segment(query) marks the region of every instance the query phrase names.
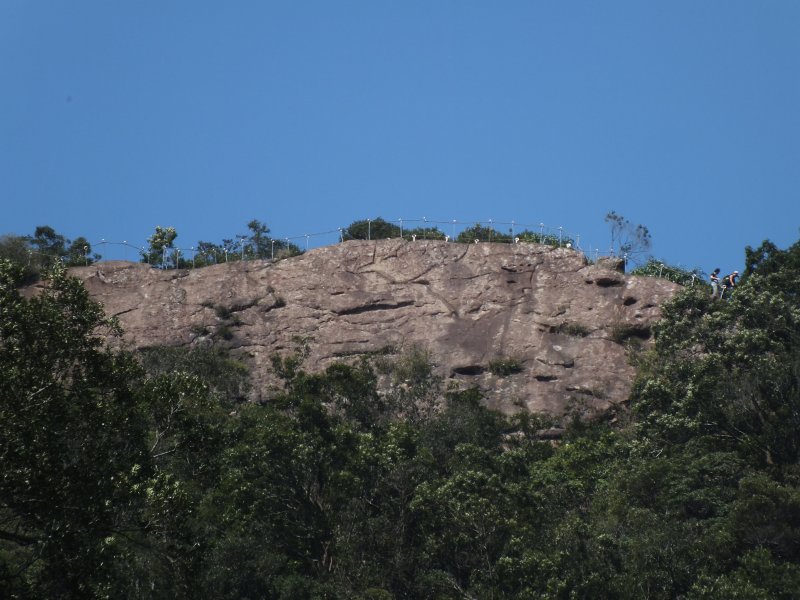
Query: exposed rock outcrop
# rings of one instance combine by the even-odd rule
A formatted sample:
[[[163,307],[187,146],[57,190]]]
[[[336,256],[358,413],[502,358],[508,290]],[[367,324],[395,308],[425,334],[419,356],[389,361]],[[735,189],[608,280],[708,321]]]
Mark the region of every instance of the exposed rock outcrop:
[[[270,355],[295,350],[298,337],[310,340],[306,369],[313,370],[366,353],[393,353],[417,344],[429,350],[442,376],[485,389],[488,404],[508,412],[525,409],[559,415],[576,402],[589,412],[603,411],[627,398],[635,370],[629,365],[624,339],[647,340],[661,304],[679,288],[666,280],[628,276],[613,268],[588,264],[576,251],[533,244],[459,244],[434,241],[350,241],[313,250],[301,256],[277,262],[245,261],[190,270],[157,270],[142,264],[113,262],[72,269],[109,314],[118,316],[125,330],[125,341],[134,347],[207,343],[209,339],[222,339],[253,368],[255,400],[266,396],[271,378]],[[505,373],[497,365],[513,365]]]

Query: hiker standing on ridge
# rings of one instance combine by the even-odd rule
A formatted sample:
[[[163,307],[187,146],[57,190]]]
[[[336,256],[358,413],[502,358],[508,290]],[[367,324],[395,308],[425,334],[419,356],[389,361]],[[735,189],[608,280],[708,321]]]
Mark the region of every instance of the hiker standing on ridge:
[[[710,275],[711,284],[712,288],[712,299],[717,300],[719,297],[719,278],[720,268],[716,268]]]
[[[725,293],[725,291],[729,289],[732,290],[736,287],[736,280],[738,279],[739,273],[736,269],[730,275],[726,276],[723,280],[722,292],[720,296],[721,298]]]

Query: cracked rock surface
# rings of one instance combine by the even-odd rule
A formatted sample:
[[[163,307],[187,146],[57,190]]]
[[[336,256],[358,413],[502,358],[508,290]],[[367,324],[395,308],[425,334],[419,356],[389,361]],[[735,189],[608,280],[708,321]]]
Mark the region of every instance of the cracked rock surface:
[[[604,264],[590,265],[574,250],[534,244],[460,244],[437,241],[349,241],[309,251],[304,255],[276,262],[255,260],[210,266],[194,270],[158,270],[142,264],[115,261],[71,269],[110,315],[117,315],[125,331],[124,343],[134,348],[202,344],[216,339],[252,368],[254,401],[269,398],[271,354],[296,350],[298,339],[308,339],[310,352],[303,366],[315,372],[338,360],[354,360],[365,354],[394,354],[416,345],[429,350],[439,374],[463,387],[477,385],[483,389],[489,406],[508,412],[526,410],[559,415],[576,408],[586,414],[602,412],[627,399],[634,374],[628,358],[629,344],[647,344],[652,326],[660,315],[659,306],[680,288],[666,280],[625,275]],[[496,374],[498,360],[512,361],[513,373]]]

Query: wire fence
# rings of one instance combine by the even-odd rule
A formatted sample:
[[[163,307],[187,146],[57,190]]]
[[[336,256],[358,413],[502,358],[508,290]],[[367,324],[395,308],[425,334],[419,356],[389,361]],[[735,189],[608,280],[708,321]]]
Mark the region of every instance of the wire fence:
[[[347,232],[353,227],[341,227],[325,231],[284,236],[269,237],[267,252],[255,252],[255,241],[245,236],[238,236],[229,247],[218,246],[209,252],[198,246],[177,246],[166,249],[173,266],[176,253],[186,261],[202,258],[214,262],[260,258],[278,259],[282,257],[280,253],[291,247],[295,253],[336,244],[351,239],[379,240],[392,238],[410,241],[423,240],[437,240],[456,243],[475,242],[508,243],[531,241],[573,248],[594,259],[614,253],[590,247],[585,250],[581,247],[580,235],[570,232],[562,227],[549,226],[542,223],[530,224],[513,221],[488,221],[435,220],[424,217],[391,221],[381,219],[358,221],[367,225],[364,237],[354,237]],[[99,256],[94,260],[113,260],[146,261],[149,249],[148,240],[139,246],[126,240],[114,241],[102,238],[87,248],[86,262],[92,261],[92,254]],[[394,235],[382,235],[387,224],[392,226]],[[462,234],[468,231],[475,234],[466,241]]]
[[[127,240],[115,241],[103,238],[84,247],[82,255],[71,254],[66,260],[72,265],[115,260],[150,263],[161,268],[195,268],[235,261],[260,259],[277,260],[317,248],[332,245],[353,239],[377,240],[382,239],[404,239],[408,241],[436,240],[451,243],[537,243],[569,248],[581,253],[589,260],[596,262],[601,258],[612,257],[622,259],[627,270],[629,262],[637,265],[636,256],[617,256],[613,249],[603,249],[582,242],[579,234],[543,223],[485,220],[439,220],[422,217],[387,221],[379,218],[357,221],[349,226],[318,232],[279,237],[265,236],[259,244],[251,237],[240,235],[222,245],[175,246],[162,248],[160,255],[154,255],[148,239],[140,246]],[[660,277],[686,285],[694,285],[698,279],[703,281],[701,272],[671,267],[651,260],[636,269],[643,275]],[[28,265],[36,258],[50,260],[56,259],[65,260],[65,256],[55,257],[28,248]]]

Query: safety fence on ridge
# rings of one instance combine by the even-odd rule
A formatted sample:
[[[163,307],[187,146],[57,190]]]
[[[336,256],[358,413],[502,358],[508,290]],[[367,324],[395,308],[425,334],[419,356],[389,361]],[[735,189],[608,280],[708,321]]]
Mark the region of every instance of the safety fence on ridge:
[[[259,259],[276,260],[299,254],[312,249],[356,239],[375,240],[392,238],[410,241],[438,240],[453,243],[540,243],[558,247],[567,247],[583,254],[588,260],[596,262],[601,257],[615,257],[613,249],[602,250],[589,244],[582,245],[581,236],[559,227],[548,226],[543,223],[522,223],[514,221],[481,221],[437,220],[424,218],[416,219],[398,219],[390,222],[379,218],[357,221],[348,226],[320,232],[278,237],[264,235],[259,248],[251,236],[238,235],[227,244],[209,244],[185,247],[174,246],[166,247],[155,258],[148,240],[140,246],[127,240],[115,241],[102,238],[84,247],[83,256],[69,256],[70,264],[77,265],[100,261],[118,260],[153,263],[160,268],[194,268],[234,261]],[[694,285],[699,273],[672,267],[656,262],[656,273],[651,259],[643,267],[651,267],[641,274],[665,278],[687,285]],[[29,261],[35,255],[44,256],[34,249],[28,249]],[[619,257],[627,264],[632,257],[624,255]]]
[[[455,220],[443,221],[424,218],[418,219],[398,219],[392,222],[379,219],[368,219],[354,222],[366,224],[362,236],[347,235],[354,225],[319,232],[298,234],[286,236],[264,236],[270,241],[266,252],[257,253],[254,249],[254,241],[248,236],[238,236],[229,247],[218,245],[209,252],[197,246],[175,246],[167,249],[173,255],[168,262],[174,265],[174,254],[178,254],[187,260],[202,258],[211,263],[259,258],[273,259],[282,258],[281,251],[291,247],[297,253],[354,239],[378,240],[390,238],[412,240],[436,240],[461,243],[488,242],[496,243],[533,242],[572,247],[592,258],[610,255],[609,250],[602,251],[598,248],[584,250],[581,246],[580,235],[569,232],[562,227],[547,226],[543,223],[533,224],[519,223],[515,221],[463,221]],[[127,240],[115,241],[102,238],[92,243],[91,251],[106,260],[146,260],[148,252],[148,240],[141,246]],[[393,229],[386,235],[387,225]],[[464,234],[470,235],[468,240],[464,238]]]

